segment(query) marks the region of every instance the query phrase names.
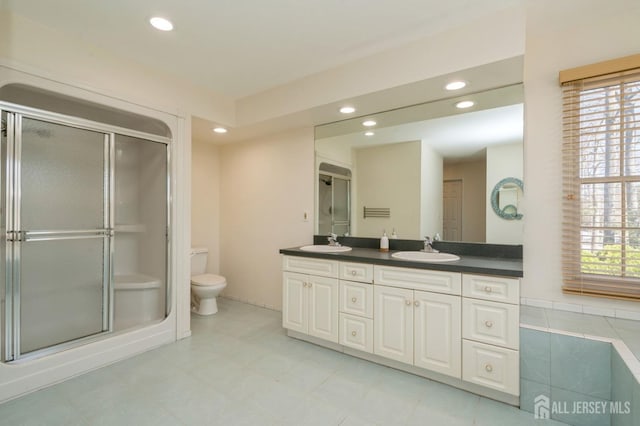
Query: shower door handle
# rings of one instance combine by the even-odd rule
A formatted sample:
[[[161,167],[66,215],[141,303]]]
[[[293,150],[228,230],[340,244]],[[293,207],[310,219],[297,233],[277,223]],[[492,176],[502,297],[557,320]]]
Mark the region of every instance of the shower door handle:
[[[99,228],[97,229],[71,230],[31,231],[13,231],[21,235],[14,241],[21,241],[25,242],[36,241],[73,240],[86,239],[103,238],[113,236],[113,230],[109,228]]]

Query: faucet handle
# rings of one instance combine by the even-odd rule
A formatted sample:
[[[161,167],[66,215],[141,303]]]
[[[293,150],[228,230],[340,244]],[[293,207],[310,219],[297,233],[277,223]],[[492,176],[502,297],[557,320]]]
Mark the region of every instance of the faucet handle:
[[[327,238],[328,242],[329,240],[329,245],[335,246],[339,246],[340,245],[337,240],[337,234],[333,233],[331,233]]]

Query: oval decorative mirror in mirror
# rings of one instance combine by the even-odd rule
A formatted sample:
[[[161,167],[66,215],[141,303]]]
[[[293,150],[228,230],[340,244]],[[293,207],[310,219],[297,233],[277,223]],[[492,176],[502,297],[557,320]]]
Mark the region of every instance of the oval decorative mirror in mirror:
[[[494,187],[491,194],[491,206],[496,215],[506,220],[522,220],[523,216],[519,209],[521,208],[520,201],[522,199],[524,190],[523,187],[523,183],[520,179],[509,177],[498,182]]]
[[[389,235],[393,229],[400,239],[420,239],[438,234],[446,241],[483,242],[502,244],[522,244],[522,220],[515,226],[494,215],[490,198],[495,184],[506,176],[523,179],[523,88],[521,82],[480,91],[317,126],[315,133],[316,219],[316,234],[332,233],[362,237],[379,237],[385,229]],[[351,212],[348,221],[329,223],[326,219],[328,193],[326,165],[333,165],[349,171],[347,205],[340,210]],[[460,109],[455,105],[464,100],[474,101],[472,108]],[[512,214],[516,217],[521,212],[503,208],[505,217]],[[363,126],[365,120],[375,120],[375,126]],[[372,211],[386,213],[377,215],[365,214]],[[466,79],[472,88],[474,80]]]

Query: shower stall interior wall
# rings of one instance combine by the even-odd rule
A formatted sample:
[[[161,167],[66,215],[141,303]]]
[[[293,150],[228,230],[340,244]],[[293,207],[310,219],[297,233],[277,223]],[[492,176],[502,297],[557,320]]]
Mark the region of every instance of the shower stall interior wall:
[[[88,120],[0,102],[2,119],[0,173],[1,205],[0,230],[0,287],[4,296],[2,302],[2,361],[9,362],[41,356],[102,338],[119,331],[159,322],[168,314],[167,260],[168,256],[168,138]]]

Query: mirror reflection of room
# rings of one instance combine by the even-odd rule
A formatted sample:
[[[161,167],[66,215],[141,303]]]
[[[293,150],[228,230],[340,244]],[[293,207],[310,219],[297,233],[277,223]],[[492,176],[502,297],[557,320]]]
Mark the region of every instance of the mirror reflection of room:
[[[516,84],[474,94],[475,106],[466,110],[456,110],[454,101],[447,99],[398,109],[373,115],[377,123],[373,130],[363,130],[361,117],[317,127],[316,132],[316,160],[318,222],[317,233],[323,235],[331,233],[363,237],[379,237],[383,231],[395,231],[400,239],[418,239],[439,234],[444,241],[483,242],[502,244],[520,244],[522,240],[522,221],[507,221],[493,213],[490,199],[494,185],[507,176],[523,179],[523,121],[522,84]],[[350,196],[350,223],[337,224],[334,217],[349,210],[349,206],[335,205],[335,177],[320,167],[328,164],[338,165],[349,172]],[[389,217],[366,217],[365,208],[389,210]]]

